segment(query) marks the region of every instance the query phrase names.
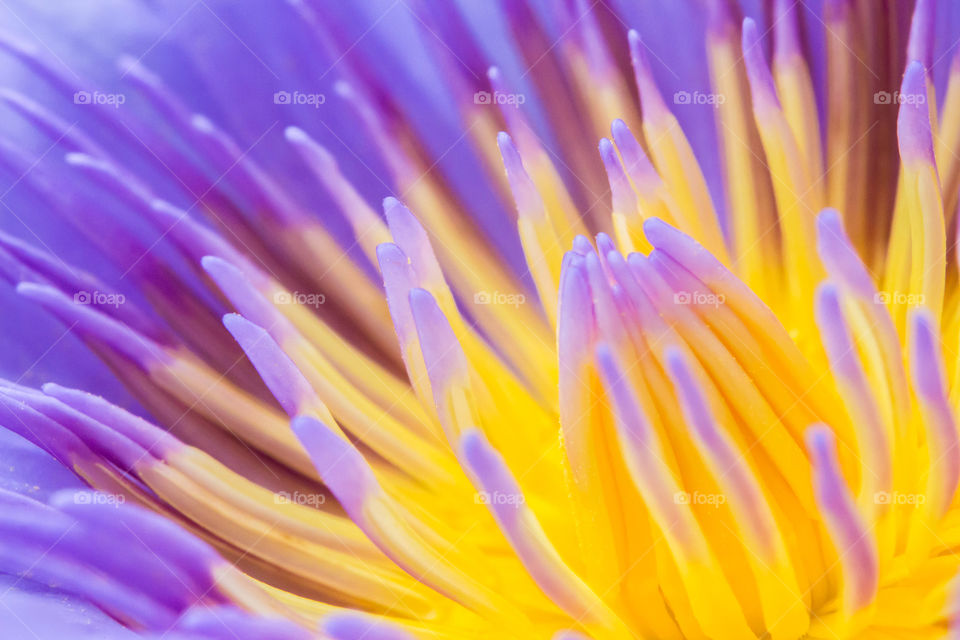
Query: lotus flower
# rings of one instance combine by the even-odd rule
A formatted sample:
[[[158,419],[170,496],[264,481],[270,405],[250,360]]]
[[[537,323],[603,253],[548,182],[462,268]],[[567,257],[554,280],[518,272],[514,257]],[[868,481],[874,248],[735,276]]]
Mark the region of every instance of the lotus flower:
[[[960,563],[958,274],[954,246],[960,177],[960,60],[953,3],[856,1],[554,2],[221,2],[202,0],[170,6],[13,8],[0,44],[7,81],[0,161],[13,182],[0,200],[17,223],[0,236],[0,273],[18,295],[6,315],[7,380],[0,382],[2,638],[337,639],[557,638],[871,639],[958,637],[954,585]],[[34,304],[63,323],[54,333]],[[73,348],[79,338],[103,365]]]

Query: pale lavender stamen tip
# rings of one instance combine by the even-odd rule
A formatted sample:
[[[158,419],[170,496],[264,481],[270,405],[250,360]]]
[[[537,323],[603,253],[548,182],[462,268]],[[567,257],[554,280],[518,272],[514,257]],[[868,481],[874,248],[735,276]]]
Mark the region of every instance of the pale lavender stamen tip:
[[[582,235],[576,235],[572,244],[574,252],[582,256],[586,256],[594,250],[592,245],[587,237]]]
[[[828,272],[853,290],[861,297],[868,298],[875,293],[875,286],[864,265],[850,243],[843,227],[839,212],[835,209],[826,208],[817,217],[817,243],[818,253]]]
[[[294,126],[288,126],[284,131],[284,135],[286,140],[294,145],[307,162],[314,165],[322,171],[329,171],[336,168],[337,164],[335,158],[329,151],[319,144],[307,133],[301,128]]]
[[[88,154],[80,152],[67,152],[64,157],[65,161],[69,164],[79,166],[102,166],[106,164],[102,161],[99,161]]]
[[[241,314],[256,324],[264,328],[279,341],[283,341],[297,334],[291,323],[263,296],[236,266],[216,256],[204,256],[201,261],[202,267],[226,297]],[[275,302],[289,303],[293,300],[286,300],[287,294],[277,291]],[[285,296],[282,300],[278,296]]]
[[[383,199],[382,204],[383,209],[385,214],[389,215],[396,212],[393,211],[398,207],[405,207],[396,197],[388,196]]]
[[[591,300],[591,291],[582,258],[576,253],[568,252],[565,256],[561,272],[559,291],[559,318],[557,334],[558,349],[564,362],[580,362],[584,359],[592,357],[594,330],[593,310]],[[566,381],[580,385],[579,377],[566,367],[562,367],[560,378],[562,387]],[[562,400],[565,394],[561,393]]]
[[[600,232],[596,237],[597,246],[601,256],[607,256],[610,252],[617,253],[616,245],[610,237],[610,236],[603,232]]]
[[[602,138],[599,143],[598,148],[608,176],[612,183],[622,172],[613,142],[607,138]]]
[[[658,217],[651,217],[644,220],[643,227],[645,234],[652,243],[654,243],[653,237],[669,238],[671,236],[684,237],[684,239],[690,239],[679,231]]]
[[[613,142],[606,138],[602,138],[599,144],[600,153],[611,189],[613,207],[615,211],[625,212],[632,211],[636,208],[636,197],[620,163]]]
[[[700,386],[694,376],[689,363],[681,351],[675,347],[669,347],[666,352],[667,365],[670,377],[677,390],[687,418],[705,445],[719,454],[726,453],[731,456],[735,454],[716,427],[709,406]]]
[[[615,391],[620,389],[623,383],[621,368],[617,362],[613,351],[607,343],[601,342],[595,346],[595,358],[604,383],[614,400],[620,396]]]
[[[613,143],[607,138],[601,138],[598,144],[598,148],[603,158],[606,159],[609,155],[613,153]]]
[[[908,66],[901,85],[900,96],[901,103],[898,116],[897,129],[900,153],[906,165],[935,164],[929,108],[927,102],[927,89],[926,72],[922,63],[913,60]]]
[[[751,18],[746,18],[743,23],[742,46],[743,54],[755,108],[762,113],[772,108],[779,109],[780,105],[776,91],[776,87],[760,41],[760,35],[756,24]]]
[[[817,289],[814,308],[816,323],[821,335],[821,339],[832,368],[837,375],[850,379],[859,375],[859,365],[854,350],[854,346],[845,321],[837,288],[833,283],[825,282]]]
[[[620,138],[626,137],[635,138],[624,120],[617,118],[611,123],[611,133],[618,146],[620,146]]]
[[[805,436],[808,451],[813,465],[815,494],[818,504],[830,523],[830,533],[836,547],[846,565],[856,570],[849,573],[849,585],[845,586],[846,606],[856,610],[864,606],[874,598],[877,589],[878,575],[877,554],[870,541],[868,532],[861,521],[849,487],[846,483],[838,460],[836,439],[830,428],[823,424],[815,424],[808,429]]]
[[[415,286],[415,278],[408,257],[395,243],[383,243],[377,246],[377,256],[382,276],[389,310],[394,327],[401,345],[410,344],[417,337],[412,315],[408,302],[408,291]]]
[[[166,100],[156,103],[162,105],[179,104],[176,98],[169,93],[160,77],[144,65],[142,61],[129,55],[125,54],[118,58],[116,65],[123,77],[152,97],[163,95]]]
[[[518,150],[509,135],[504,132],[499,132],[497,140],[504,164],[509,184],[517,205],[518,211],[521,216],[540,215],[543,211],[543,204],[540,195],[525,168]]]
[[[443,388],[452,378],[465,375],[467,368],[467,362],[459,343],[446,317],[431,294],[423,288],[410,289],[408,296],[429,378],[438,402]]]
[[[622,159],[627,174],[640,186],[652,185],[660,180],[652,164],[627,124],[622,119],[615,119],[611,126],[611,134]]]
[[[299,127],[291,125],[286,127],[284,130],[284,135],[287,140],[293,142],[306,142],[311,139],[309,135]]]
[[[388,196],[383,201],[383,208],[389,229],[395,241],[411,259],[415,267],[424,267],[427,261],[433,261],[432,250],[426,231],[413,213],[401,202],[396,198]]]
[[[241,347],[256,369],[265,383],[287,414],[292,417],[300,413],[314,395],[313,389],[300,371],[269,334],[262,328],[237,314],[228,314],[223,317],[223,324]]]
[[[206,134],[213,134],[217,129],[212,120],[206,116],[201,114],[192,114],[190,118],[190,124],[199,131],[200,131]]]
[[[504,159],[505,164],[508,164],[507,171],[520,164],[520,160],[519,153],[510,135],[506,132],[500,131],[497,136],[498,147]]]
[[[633,443],[645,448],[652,445],[648,422],[637,402],[634,392],[623,368],[610,346],[605,343],[599,343],[595,350],[595,359],[605,391],[612,401],[613,411],[616,417],[619,431]]]
[[[516,496],[515,500],[491,503],[490,508],[498,521],[504,528],[511,530],[517,523],[517,518],[523,503],[521,499],[522,493],[513,476],[500,455],[478,428],[470,428],[463,433],[459,441],[459,452],[476,484],[490,495]]]
[[[349,100],[355,98],[356,96],[355,92],[351,84],[343,80],[339,80],[334,83],[334,92],[341,97]]]
[[[294,418],[291,423],[291,428],[307,453],[320,476],[353,520],[361,522],[365,519],[362,512],[364,502],[378,486],[371,470],[359,452],[347,441],[334,432],[331,427],[311,416],[302,415]]]
[[[943,394],[945,387],[941,349],[938,337],[939,331],[935,320],[928,310],[924,308],[918,308],[911,311],[909,336],[912,374],[918,394],[930,399],[939,400]]]
[[[935,20],[936,8],[934,0],[917,0],[912,18],[907,50],[907,62],[919,61],[928,69],[932,67],[933,61],[933,51],[935,32]]]
[[[628,33],[628,39],[631,58],[640,95],[641,107],[645,117],[655,120],[659,120],[669,115],[669,111],[657,86],[645,50],[646,46],[642,41],[639,33],[632,28]]]

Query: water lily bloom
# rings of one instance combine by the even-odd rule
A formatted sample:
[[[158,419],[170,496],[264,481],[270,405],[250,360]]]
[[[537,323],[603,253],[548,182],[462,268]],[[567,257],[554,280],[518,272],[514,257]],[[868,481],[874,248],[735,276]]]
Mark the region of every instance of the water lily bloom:
[[[960,295],[956,246],[960,159],[960,24],[953,2],[836,0],[461,3],[442,1],[237,3],[203,1],[121,8],[62,7],[66,17],[15,6],[0,45],[5,74],[0,166],[12,181],[0,200],[15,222],[0,233],[0,272],[10,301],[0,403],[0,638],[334,639],[341,640],[496,638],[959,639]]]

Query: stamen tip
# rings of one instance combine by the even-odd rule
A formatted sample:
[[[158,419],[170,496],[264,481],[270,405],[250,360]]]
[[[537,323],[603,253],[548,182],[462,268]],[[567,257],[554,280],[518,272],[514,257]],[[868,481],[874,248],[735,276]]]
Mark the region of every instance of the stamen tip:
[[[383,199],[382,204],[384,212],[387,213],[394,210],[395,208],[403,206],[401,202],[396,198],[392,196],[388,196]]]
[[[919,61],[927,68],[931,68],[933,61],[933,47],[935,35],[935,3],[931,0],[917,0],[915,5],[911,24],[907,50],[907,62]]]
[[[657,86],[645,52],[645,46],[637,30],[631,29],[628,33],[630,55],[638,88],[642,111],[645,118],[654,121],[660,121],[667,117],[670,113]]]
[[[286,127],[284,130],[284,135],[287,140],[291,142],[300,143],[306,142],[310,137],[299,127],[291,125]]]
[[[900,105],[897,128],[900,153],[905,164],[915,166],[935,163],[929,109],[927,103],[927,85],[926,72],[922,63],[913,60],[908,66],[903,79],[900,94]]]
[[[762,115],[772,109],[779,109],[780,106],[770,68],[764,54],[764,50],[760,41],[760,35],[755,21],[750,18],[745,18],[743,23],[742,42],[742,50],[745,63],[755,109]]]

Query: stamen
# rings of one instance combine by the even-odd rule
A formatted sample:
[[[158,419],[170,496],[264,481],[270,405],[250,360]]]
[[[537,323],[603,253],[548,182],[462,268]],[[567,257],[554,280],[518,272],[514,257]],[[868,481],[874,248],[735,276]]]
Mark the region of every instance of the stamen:
[[[706,244],[723,263],[729,262],[725,243],[706,183],[696,158],[679,124],[666,106],[657,87],[638,33],[632,29],[629,34],[630,49],[644,114],[643,128],[653,160],[677,205],[675,213],[683,222],[685,228],[704,240]]]
[[[876,596],[879,582],[877,552],[872,530],[865,525],[857,510],[850,490],[845,481],[837,459],[836,443],[832,432],[824,425],[813,425],[807,433],[807,446],[813,461],[815,494],[837,555],[842,575],[842,611],[848,622],[844,625],[853,632],[857,627],[852,618],[870,606]]]

